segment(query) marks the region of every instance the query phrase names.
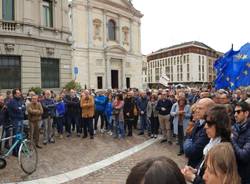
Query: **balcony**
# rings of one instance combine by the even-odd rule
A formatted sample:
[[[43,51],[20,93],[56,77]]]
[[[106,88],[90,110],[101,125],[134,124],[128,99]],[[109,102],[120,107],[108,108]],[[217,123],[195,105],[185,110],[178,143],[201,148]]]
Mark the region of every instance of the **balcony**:
[[[1,25],[1,30],[11,32],[15,32],[16,30],[17,25],[16,27],[17,24],[15,22],[2,22]]]

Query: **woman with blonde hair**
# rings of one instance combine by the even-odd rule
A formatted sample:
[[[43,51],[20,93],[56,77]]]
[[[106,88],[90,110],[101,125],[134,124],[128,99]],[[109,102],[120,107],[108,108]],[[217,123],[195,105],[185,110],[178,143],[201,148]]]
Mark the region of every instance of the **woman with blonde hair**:
[[[237,165],[235,156],[234,151],[230,143],[221,143],[217,145],[216,145],[209,151],[207,156],[206,159],[206,168],[205,172],[203,176],[203,179],[206,184],[240,184],[240,178],[238,174]]]

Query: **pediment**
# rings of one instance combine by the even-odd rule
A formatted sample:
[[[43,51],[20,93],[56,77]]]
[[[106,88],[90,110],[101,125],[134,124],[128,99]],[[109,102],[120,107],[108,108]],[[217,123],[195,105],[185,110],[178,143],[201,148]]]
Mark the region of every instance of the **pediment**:
[[[125,11],[130,12],[134,15],[139,16],[137,17],[141,17],[144,15],[142,14],[141,13],[141,12],[135,9],[132,3],[128,0],[95,0],[97,1],[111,6],[121,9]]]
[[[114,53],[126,55],[127,54],[127,50],[124,48],[120,46],[109,46],[111,47],[107,47],[105,50],[106,53]]]
[[[132,6],[128,0],[109,0],[109,1],[120,5],[128,8],[132,8],[130,7]]]

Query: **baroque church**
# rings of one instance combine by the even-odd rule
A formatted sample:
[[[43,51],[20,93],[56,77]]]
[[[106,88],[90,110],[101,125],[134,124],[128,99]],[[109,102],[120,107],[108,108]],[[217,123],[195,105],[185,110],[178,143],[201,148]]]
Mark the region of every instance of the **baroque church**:
[[[70,4],[70,13],[71,27],[73,39],[72,67],[74,67],[75,71],[74,77],[84,88],[105,89],[113,89],[117,88],[121,89],[134,87],[138,88],[142,88],[142,65],[141,42],[141,31],[140,27],[141,23],[142,13],[135,9],[131,1],[125,0],[73,0]]]

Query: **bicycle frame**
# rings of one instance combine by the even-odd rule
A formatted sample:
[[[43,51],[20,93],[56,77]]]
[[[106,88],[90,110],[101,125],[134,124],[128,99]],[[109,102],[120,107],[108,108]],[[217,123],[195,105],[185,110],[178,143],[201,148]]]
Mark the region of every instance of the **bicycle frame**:
[[[1,158],[5,158],[8,157],[19,143],[23,142],[23,138],[24,138],[22,134],[23,133],[20,133],[16,134],[16,135],[1,139],[0,142],[1,142],[12,139],[12,138],[14,139],[16,138],[17,140],[15,142],[7,152],[6,154],[5,152],[5,154],[1,156]]]

